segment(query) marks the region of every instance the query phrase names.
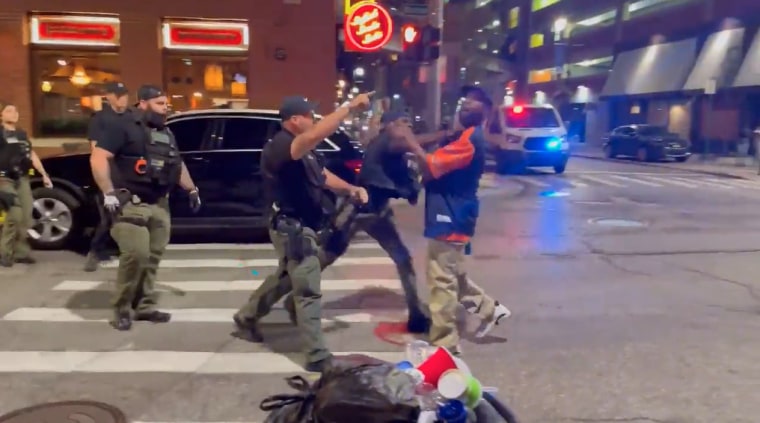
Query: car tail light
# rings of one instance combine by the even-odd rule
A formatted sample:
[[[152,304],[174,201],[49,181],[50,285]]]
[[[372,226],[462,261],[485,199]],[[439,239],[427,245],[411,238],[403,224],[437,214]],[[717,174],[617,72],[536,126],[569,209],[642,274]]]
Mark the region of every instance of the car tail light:
[[[360,172],[363,162],[362,160],[358,159],[354,160],[349,160],[344,162],[345,166],[349,169],[353,171],[358,174]]]

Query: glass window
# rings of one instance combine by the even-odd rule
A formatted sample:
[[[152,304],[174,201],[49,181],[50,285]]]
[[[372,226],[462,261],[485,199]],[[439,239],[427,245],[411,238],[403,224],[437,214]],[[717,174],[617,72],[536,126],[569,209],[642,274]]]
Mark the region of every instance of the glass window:
[[[516,128],[556,128],[560,126],[555,113],[553,109],[538,107],[522,107],[518,106],[505,109],[505,122],[507,127]]]
[[[258,150],[263,149],[264,144],[274,135],[277,121],[257,118],[241,118],[228,118],[224,124],[224,136],[222,140],[222,148],[226,150],[249,150],[253,149]]]
[[[625,10],[626,13],[624,17],[626,20],[649,14],[667,8],[678,6],[692,2],[696,0],[641,0],[637,1],[629,1]]]
[[[518,7],[513,7],[509,12],[509,29],[513,29],[518,27],[519,25],[519,14],[520,8]]]
[[[190,118],[184,119],[180,118],[175,120],[170,121],[169,126],[177,141],[179,149],[184,152],[191,151],[200,151],[204,140],[209,140],[213,129],[213,120],[208,118]]]
[[[669,134],[668,130],[664,127],[656,126],[638,126],[636,132],[641,135],[648,136],[668,135]]]
[[[225,106],[246,107],[248,102],[247,86],[248,64],[246,57],[234,56],[213,56],[179,55],[170,54],[164,58],[164,83],[170,98],[172,110],[181,111]]]
[[[86,137],[88,123],[91,115],[102,108],[102,87],[109,82],[120,81],[119,60],[117,53],[35,50],[31,51],[31,72],[33,88],[34,118],[34,135],[42,137]]]
[[[535,48],[540,47],[544,45],[544,34],[540,33],[535,33],[530,36],[530,48]]]
[[[532,0],[532,4],[531,9],[533,11],[537,11],[553,5],[559,2],[561,0]]]

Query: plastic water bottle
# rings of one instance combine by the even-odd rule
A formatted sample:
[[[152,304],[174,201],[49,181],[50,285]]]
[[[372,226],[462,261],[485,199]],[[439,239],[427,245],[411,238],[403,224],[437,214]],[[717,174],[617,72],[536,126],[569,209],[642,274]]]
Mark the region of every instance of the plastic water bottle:
[[[412,363],[416,367],[423,363],[429,356],[431,352],[431,346],[427,342],[420,340],[416,340],[411,342],[406,345],[406,357],[408,361]]]
[[[450,400],[438,407],[438,418],[445,423],[467,423],[468,417],[468,411],[464,403],[458,400]]]

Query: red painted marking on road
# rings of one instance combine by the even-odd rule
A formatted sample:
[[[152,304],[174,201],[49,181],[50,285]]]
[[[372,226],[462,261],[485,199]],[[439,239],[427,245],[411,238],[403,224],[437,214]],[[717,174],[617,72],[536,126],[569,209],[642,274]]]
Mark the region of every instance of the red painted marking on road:
[[[407,327],[407,321],[401,322],[381,322],[377,324],[374,330],[374,334],[379,340],[396,345],[403,346],[415,340],[420,339],[415,335],[408,332]]]

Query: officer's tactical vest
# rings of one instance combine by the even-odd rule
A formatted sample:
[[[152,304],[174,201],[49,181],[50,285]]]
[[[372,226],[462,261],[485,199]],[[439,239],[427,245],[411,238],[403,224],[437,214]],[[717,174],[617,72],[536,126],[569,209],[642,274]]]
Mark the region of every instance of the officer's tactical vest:
[[[429,181],[425,186],[425,227],[424,236],[430,238],[439,238],[453,234],[457,234],[470,236],[474,235],[477,218],[479,214],[479,201],[477,195],[480,179],[485,169],[485,138],[481,127],[473,127],[466,130],[460,135],[450,138],[443,143],[444,146],[464,136],[468,137],[475,150],[473,159],[468,166],[448,173],[437,179]]]
[[[359,176],[359,183],[368,190],[370,197],[370,208],[384,207],[390,198],[404,198],[412,204],[416,204],[421,187],[419,170],[416,161],[402,152],[394,152],[390,150],[391,139],[386,133],[381,133],[377,138],[370,142],[366,149],[363,163]]]
[[[31,152],[31,144],[23,131],[10,131],[0,130],[0,177],[4,177],[16,179],[27,174],[32,167]]]
[[[168,128],[160,130],[150,128],[143,126],[145,130],[145,136],[142,143],[143,151],[140,156],[117,155],[114,159],[123,186],[141,197],[146,197],[144,201],[153,201],[167,194],[180,180],[182,161],[174,136]]]
[[[275,181],[273,196],[275,208],[282,214],[307,220],[306,224],[312,226],[320,226],[324,220],[325,216],[331,214],[334,210],[334,205],[325,192],[325,177],[323,171],[322,157],[314,152],[310,152],[293,164],[302,167],[306,180],[299,186],[294,186],[286,181],[279,180],[283,174],[267,175]],[[296,170],[292,168],[284,171],[288,172]]]

